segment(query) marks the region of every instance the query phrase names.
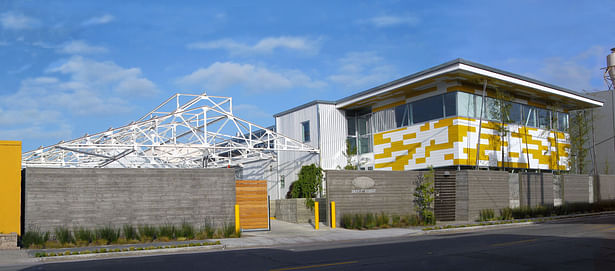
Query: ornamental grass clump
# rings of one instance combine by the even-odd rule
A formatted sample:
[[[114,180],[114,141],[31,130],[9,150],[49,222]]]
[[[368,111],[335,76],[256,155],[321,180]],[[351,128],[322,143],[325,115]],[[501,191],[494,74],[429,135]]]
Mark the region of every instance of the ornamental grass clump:
[[[96,230],[96,238],[100,240],[105,240],[107,245],[111,243],[116,242],[120,236],[120,230],[118,229],[114,229],[111,225],[107,225],[106,227],[100,228]]]
[[[193,225],[185,221],[184,221],[179,228],[176,235],[178,238],[181,237],[188,239],[193,239],[195,236],[195,230]]]
[[[124,234],[124,238],[127,240],[139,240],[140,238],[138,233],[136,229],[133,225],[128,224],[124,224],[122,228]]]
[[[175,235],[177,231],[175,225],[168,223],[158,227],[158,239],[162,241],[168,241],[175,238]]]
[[[158,236],[158,230],[156,227],[148,225],[143,225],[139,227],[139,232],[140,240],[143,241],[151,241],[157,238]]]
[[[21,238],[21,243],[23,247],[28,248],[33,247],[42,248],[45,243],[49,240],[49,232],[42,232],[37,228],[31,228],[23,234]]]
[[[71,232],[68,228],[60,226],[61,227],[56,227],[54,232],[56,240],[62,244],[63,245],[69,244],[74,242],[74,239]]]
[[[95,233],[91,230],[87,229],[83,227],[80,227],[74,230],[74,235],[77,244],[84,244],[86,245],[92,242],[96,237]]]

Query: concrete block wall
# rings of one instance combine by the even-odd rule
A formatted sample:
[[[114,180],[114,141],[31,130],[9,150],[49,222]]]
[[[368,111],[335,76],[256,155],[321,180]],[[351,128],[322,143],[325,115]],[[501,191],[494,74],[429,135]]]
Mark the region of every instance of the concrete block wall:
[[[222,224],[234,221],[235,188],[235,169],[111,169],[27,168],[25,170],[24,229],[37,228],[42,231],[52,231],[60,225],[72,229],[76,227],[96,228],[108,225],[119,227],[125,224],[140,225],[158,225],[168,223],[179,224],[185,221],[197,226],[203,224],[206,218],[218,226]]]
[[[306,223],[310,222],[314,220],[314,211],[309,208],[305,206],[305,198],[296,198],[294,199],[289,199],[273,200],[270,202],[274,203],[270,206],[275,206],[275,210],[271,212],[274,217],[278,220],[294,223]],[[327,210],[327,201],[323,198],[315,199],[315,201],[319,202],[319,220],[322,222],[326,222]]]
[[[609,175],[601,174],[597,176],[596,180],[597,198],[600,200],[615,200],[615,175]]]
[[[19,249],[18,244],[18,237],[17,233],[13,233],[9,234],[0,234],[0,250],[8,250]]]
[[[520,202],[520,206],[526,206],[553,205],[554,203],[553,173],[519,173]]]
[[[500,209],[505,208],[510,206],[509,180],[509,173],[501,171],[487,171],[466,170],[457,172],[457,189],[456,194],[457,198],[456,211],[456,220],[463,221],[474,221],[478,219],[480,210],[487,209],[493,209],[497,213]]]
[[[344,214],[366,213],[379,213],[383,212],[390,215],[394,214],[405,215],[415,213],[413,201],[413,195],[415,188],[415,183],[421,172],[411,171],[366,171],[344,170],[326,170],[328,209],[327,214],[330,214],[330,201],[336,201],[336,222],[338,226],[341,219]],[[365,185],[368,182],[363,182],[363,187],[356,187],[352,182],[361,176],[364,181],[366,177],[373,180],[373,186]],[[355,185],[361,182],[355,181]]]
[[[574,174],[567,174],[561,175],[562,181],[562,199],[564,203],[570,203],[579,202],[586,203],[590,202],[591,193],[590,192],[590,185],[592,179],[591,176],[586,175]],[[593,192],[592,188],[591,192]]]

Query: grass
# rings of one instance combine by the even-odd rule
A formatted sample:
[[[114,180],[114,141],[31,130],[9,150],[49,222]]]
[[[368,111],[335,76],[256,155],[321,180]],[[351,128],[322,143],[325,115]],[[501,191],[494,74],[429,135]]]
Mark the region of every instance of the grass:
[[[49,239],[49,232],[44,232],[44,233],[39,231],[38,228],[32,228],[25,232],[21,238],[21,243],[23,247],[28,248],[35,246],[38,246],[43,247],[44,243],[48,241]]]
[[[54,232],[56,240],[60,242],[63,245],[67,244],[74,243],[74,239],[71,232],[68,228],[64,227],[56,227]]]
[[[108,244],[113,243],[117,241],[120,236],[120,231],[118,228],[117,230],[110,225],[105,226],[96,230],[96,238],[99,239],[105,240],[107,245]]]
[[[171,239],[175,238],[175,235],[177,230],[175,226],[175,225],[168,223],[158,227],[158,236],[161,237],[165,237],[169,239]]]
[[[182,237],[188,239],[193,239],[195,236],[195,230],[193,225],[184,221],[179,228],[176,235],[178,238]]]
[[[87,244],[91,243],[96,237],[95,233],[91,230],[81,227],[79,228],[74,230],[74,235],[77,242],[84,242]]]
[[[411,226],[428,225],[423,221],[421,221],[417,215],[404,215],[402,216],[397,214],[391,215],[382,212],[378,214],[369,213],[361,214],[360,213],[354,214],[343,214],[341,218],[340,225],[342,228],[363,230],[368,229],[386,228],[395,227],[406,227]]]
[[[140,239],[142,241],[150,240],[149,241],[156,239],[158,236],[158,230],[156,227],[148,225],[144,225],[139,227]]]
[[[124,237],[125,238],[128,240],[139,240],[140,238],[140,237],[136,229],[133,225],[128,224],[124,224],[122,228],[123,229]]]

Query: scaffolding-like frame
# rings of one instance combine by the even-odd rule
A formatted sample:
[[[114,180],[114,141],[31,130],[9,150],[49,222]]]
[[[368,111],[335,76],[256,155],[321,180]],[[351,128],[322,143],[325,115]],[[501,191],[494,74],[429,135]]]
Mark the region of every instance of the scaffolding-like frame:
[[[86,134],[79,138],[23,153],[22,167],[68,167],[91,168],[101,167],[148,168],[188,168],[211,167],[232,167],[241,166],[245,163],[268,159],[275,160],[279,151],[294,151],[318,153],[318,149],[245,120],[233,115],[232,97],[212,96],[205,94],[178,94],[172,96],[146,115],[127,125],[91,135]]]

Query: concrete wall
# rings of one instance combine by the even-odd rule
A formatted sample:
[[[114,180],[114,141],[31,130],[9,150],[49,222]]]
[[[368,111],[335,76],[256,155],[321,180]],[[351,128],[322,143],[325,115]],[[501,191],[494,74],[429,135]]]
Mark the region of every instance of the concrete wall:
[[[207,217],[217,225],[234,221],[235,188],[234,169],[79,169],[57,168],[26,168],[25,173],[25,195],[24,226],[26,230],[32,227],[51,232],[58,226],[95,228],[107,225],[120,227],[124,224],[140,225],[144,224],[157,225],[168,223],[180,224],[184,221],[198,225],[202,224]]]
[[[305,198],[296,198],[292,199],[272,200],[271,209],[271,216],[273,216],[278,220],[294,223],[306,223],[314,221],[314,211],[309,208],[305,206]],[[322,222],[327,222],[327,202],[325,198],[314,199],[319,202],[319,220]]]
[[[366,171],[326,170],[327,195],[328,201],[327,205],[330,209],[330,201],[336,201],[336,216],[337,226],[344,214],[365,213],[377,213],[384,212],[388,214],[399,214],[401,215],[415,213],[413,201],[413,193],[415,189],[415,182],[421,173],[414,171]]]
[[[591,177],[587,175],[573,174],[566,174],[561,176],[563,180],[562,181],[562,196],[563,202],[567,203],[580,202],[588,203],[590,200],[590,188],[589,184]]]
[[[601,174],[597,176],[597,184],[596,186],[599,192],[597,193],[598,195],[599,200],[615,200],[615,175],[609,175]]]
[[[0,250],[17,249],[19,249],[18,245],[17,247],[18,241],[18,237],[17,233],[14,233],[10,234],[0,234]]]
[[[485,171],[465,170],[457,172],[457,187],[456,196],[457,200],[456,209],[456,220],[463,221],[476,221],[479,217],[480,210],[487,209],[493,209],[497,213],[498,210],[510,206],[509,179],[509,173],[500,171]]]
[[[549,173],[519,173],[520,201],[520,206],[529,206],[550,205],[554,205],[553,174]]]

